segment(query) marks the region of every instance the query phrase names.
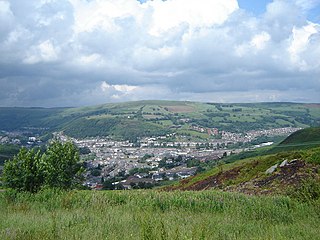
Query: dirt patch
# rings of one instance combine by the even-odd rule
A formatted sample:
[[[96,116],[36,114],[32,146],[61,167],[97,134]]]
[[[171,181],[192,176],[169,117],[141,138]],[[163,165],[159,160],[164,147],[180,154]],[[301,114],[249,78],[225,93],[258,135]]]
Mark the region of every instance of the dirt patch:
[[[281,182],[287,184],[295,185],[300,182],[301,178],[301,177],[298,176],[301,169],[303,169],[306,165],[304,161],[298,160],[294,162],[285,166],[281,167],[278,172],[276,172],[270,176],[267,177],[261,180],[255,181],[255,185],[258,187],[263,187],[269,185],[274,181],[277,180],[281,183]]]
[[[313,104],[308,104],[304,105],[307,107],[314,108],[320,108],[320,104],[315,104],[317,103]]]
[[[218,175],[211,176],[201,181],[195,183],[188,187],[181,189],[184,190],[197,190],[195,191],[203,190],[207,189],[214,188],[222,189],[225,181],[236,179],[239,176],[241,168],[242,167],[238,167],[224,172],[222,171],[217,174]]]
[[[222,171],[213,176],[210,176],[203,180],[197,182],[190,185],[189,184],[192,179],[186,179],[181,182],[181,185],[172,188],[167,190],[190,190],[197,191],[211,189],[219,189],[225,191],[239,192],[251,195],[262,195],[286,192],[289,188],[299,186],[305,179],[319,177],[319,166],[310,164],[300,160],[295,160],[285,166],[279,168],[272,174],[265,174],[265,172],[259,172],[249,180],[238,183],[245,175],[243,175],[249,168],[253,168],[257,166],[259,162],[253,162],[249,165],[245,165],[231,169],[226,171]],[[186,187],[182,187],[185,185],[189,185]]]
[[[176,113],[187,113],[194,112],[195,108],[194,110],[194,107],[190,106],[167,106],[164,108],[171,112]]]
[[[306,164],[303,160],[296,160],[290,164],[282,167],[278,167],[277,171],[270,175],[265,175],[251,180],[235,186],[230,187],[229,190],[240,192],[252,195],[262,195],[276,193],[282,193],[286,192],[289,188],[298,186],[305,180],[311,177],[317,177],[318,168],[310,164]]]
[[[155,119],[159,118],[159,115],[155,115],[150,114],[146,115],[143,115],[143,118],[148,119]]]

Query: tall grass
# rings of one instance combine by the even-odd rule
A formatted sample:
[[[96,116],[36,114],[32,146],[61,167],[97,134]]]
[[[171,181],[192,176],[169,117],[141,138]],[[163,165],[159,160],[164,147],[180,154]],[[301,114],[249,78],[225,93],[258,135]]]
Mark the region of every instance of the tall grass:
[[[318,239],[320,232],[318,227],[320,223],[319,202],[312,205],[296,201],[287,197],[254,197],[237,194],[207,191],[201,192],[167,192],[145,191],[107,191],[103,192],[85,191],[75,191],[67,192],[55,190],[43,190],[37,194],[19,193],[8,191],[0,193],[0,239],[153,239],[306,239]]]

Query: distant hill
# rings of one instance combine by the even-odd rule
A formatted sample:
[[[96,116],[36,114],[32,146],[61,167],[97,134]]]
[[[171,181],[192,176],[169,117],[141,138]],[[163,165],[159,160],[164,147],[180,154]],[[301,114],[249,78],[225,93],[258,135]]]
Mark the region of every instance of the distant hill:
[[[175,132],[179,134],[196,138],[208,139],[209,135],[205,132],[196,131],[193,127],[198,126],[206,128],[217,128],[224,131],[241,132],[259,129],[265,129],[285,127],[299,127],[304,128],[312,126],[320,126],[320,104],[280,103],[242,103],[233,104],[205,103],[182,101],[135,101],[137,102],[114,103],[88,107],[74,108],[0,108],[0,130],[8,130],[6,131],[33,129],[39,129],[40,134],[47,132],[62,131],[71,136],[80,138],[85,137],[104,136],[108,135],[117,138],[133,139],[138,137],[158,135]]]
[[[320,144],[320,127],[314,127],[312,128],[308,128],[300,130],[292,134],[288,137],[282,142],[281,141],[281,145],[297,144],[306,143],[319,142]]]
[[[262,156],[284,152],[296,151],[320,147],[320,127],[315,127],[311,128],[305,128],[293,133],[289,136],[279,143],[267,147],[259,148],[255,150],[251,151],[247,151],[234,155],[229,156],[225,161],[229,163],[248,158]]]
[[[274,153],[286,151],[293,151],[313,148],[319,146],[320,148],[320,127],[314,127],[310,128],[302,129],[294,133],[289,136],[278,145],[266,152],[268,153]]]

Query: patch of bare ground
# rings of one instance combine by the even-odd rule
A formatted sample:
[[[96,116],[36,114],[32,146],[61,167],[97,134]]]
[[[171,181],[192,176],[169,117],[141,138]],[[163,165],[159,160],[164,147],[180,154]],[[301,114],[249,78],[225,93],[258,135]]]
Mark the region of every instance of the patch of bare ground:
[[[319,108],[320,106],[320,104],[314,103],[310,104],[306,104],[306,107],[317,108]]]
[[[189,113],[194,111],[195,110],[194,107],[190,106],[167,106],[165,107],[169,110],[168,111],[175,113]]]
[[[167,190],[187,190],[198,191],[212,189],[219,189],[225,191],[239,192],[251,195],[264,195],[269,194],[282,193],[290,187],[299,186],[302,182],[304,180],[308,178],[319,178],[319,166],[307,163],[302,160],[295,160],[282,167],[278,167],[276,171],[271,174],[267,174],[264,172],[259,172],[249,180],[241,181],[243,174],[247,169],[247,166],[241,166],[225,171],[221,171],[217,174],[206,178],[192,184],[188,184],[191,179],[186,179],[181,182],[181,185]],[[251,166],[252,168],[256,167],[254,161]],[[237,181],[237,185],[233,183]]]
[[[244,182],[236,186],[231,186],[225,190],[235,191],[244,193],[257,195],[261,194],[282,193],[288,189],[288,187],[294,187],[300,185],[302,182],[304,180],[311,177],[313,178],[317,177],[317,167],[313,166],[312,164],[308,164],[301,160],[297,160],[287,165],[282,167],[278,167],[278,170],[272,174],[269,174],[258,178],[254,178],[250,181]]]

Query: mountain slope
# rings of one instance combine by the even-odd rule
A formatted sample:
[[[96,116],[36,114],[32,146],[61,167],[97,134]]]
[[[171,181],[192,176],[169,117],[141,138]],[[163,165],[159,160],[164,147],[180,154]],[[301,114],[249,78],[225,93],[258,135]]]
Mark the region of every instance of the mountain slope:
[[[266,152],[270,154],[274,153],[286,151],[294,151],[298,150],[314,148],[315,147],[320,146],[320,127],[312,127],[314,128],[310,128],[302,129],[294,133],[289,136],[278,145]]]
[[[277,146],[272,149],[265,151],[258,151],[254,152],[255,156],[247,159],[240,160],[240,155],[237,162],[237,156],[233,156],[233,162],[229,164],[221,165],[205,173],[183,180],[179,184],[167,188],[167,190],[195,190],[218,189],[241,192],[251,194],[282,193],[293,187],[297,187],[304,183],[306,179],[314,179],[320,183],[320,142],[319,136],[320,128],[307,128],[292,134]]]
[[[320,126],[320,104],[314,104],[282,103],[260,103],[232,104],[204,103],[180,101],[136,101],[138,102],[117,103],[107,104],[89,107],[73,108],[0,108],[0,130],[21,130],[31,128],[46,128],[49,132],[58,131],[64,131],[69,135],[74,137],[99,136],[109,135],[118,138],[132,138],[144,136],[150,136],[161,133],[176,132],[177,134],[206,139],[210,136],[205,132],[198,132],[194,130],[193,126],[198,126],[206,128],[217,128],[224,131],[241,132],[258,129],[265,129],[285,127],[299,127],[304,128],[310,126]],[[123,131],[124,128],[130,131]]]
[[[312,127],[314,128],[309,128],[300,130],[292,134],[284,140],[281,144],[282,145],[299,144],[303,143],[320,142],[320,127]]]
[[[242,160],[233,163],[220,166],[213,169],[208,172],[183,180],[178,184],[173,186],[167,187],[166,190],[197,190],[220,189],[226,191],[232,191],[250,194],[268,194],[273,193],[283,194],[293,187],[295,188],[301,186],[305,180],[312,179],[320,183],[320,148],[314,148],[314,149],[297,152],[286,152],[270,155]],[[274,170],[272,173],[271,170],[274,166]],[[267,173],[268,169],[270,173]]]

